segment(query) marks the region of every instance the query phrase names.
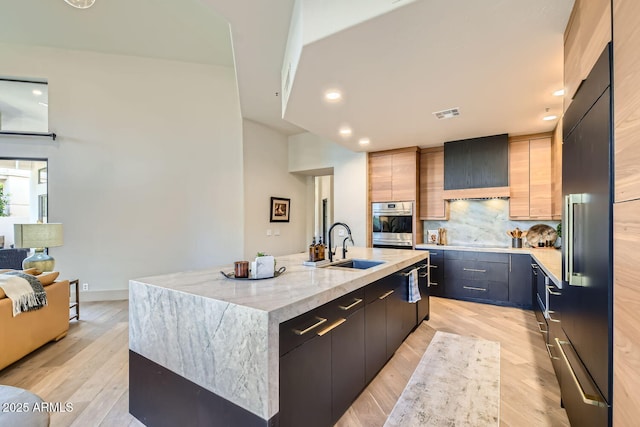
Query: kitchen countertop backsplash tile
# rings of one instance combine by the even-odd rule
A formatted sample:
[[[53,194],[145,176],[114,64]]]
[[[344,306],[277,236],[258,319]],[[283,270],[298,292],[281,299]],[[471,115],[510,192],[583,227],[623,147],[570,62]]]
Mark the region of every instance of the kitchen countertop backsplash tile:
[[[509,201],[504,199],[490,199],[486,200],[458,200],[450,202],[450,216],[448,221],[424,221],[424,242],[428,241],[427,230],[437,229],[441,227],[446,229],[447,235],[447,245],[477,245],[501,247],[511,247],[511,239],[505,232],[512,230],[518,227],[523,230],[527,230],[535,224],[546,224],[555,228],[560,221],[514,221],[509,219]]]

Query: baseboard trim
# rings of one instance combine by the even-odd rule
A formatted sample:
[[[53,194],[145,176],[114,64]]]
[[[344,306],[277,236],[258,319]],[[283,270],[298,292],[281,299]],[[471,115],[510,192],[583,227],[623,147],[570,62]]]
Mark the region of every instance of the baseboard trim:
[[[81,302],[113,301],[116,300],[128,300],[129,291],[126,289],[122,290],[96,291],[80,291],[80,298]]]

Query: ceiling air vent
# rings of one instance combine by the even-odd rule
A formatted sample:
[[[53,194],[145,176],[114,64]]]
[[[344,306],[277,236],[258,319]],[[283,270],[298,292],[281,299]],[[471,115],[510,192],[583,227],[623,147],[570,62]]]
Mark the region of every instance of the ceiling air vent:
[[[460,114],[459,107],[449,109],[431,113],[434,114],[437,119],[447,119],[456,117],[460,116]]]

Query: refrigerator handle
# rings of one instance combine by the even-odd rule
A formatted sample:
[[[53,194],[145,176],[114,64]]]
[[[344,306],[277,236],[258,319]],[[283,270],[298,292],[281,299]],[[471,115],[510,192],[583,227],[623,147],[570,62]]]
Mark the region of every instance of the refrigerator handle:
[[[565,281],[567,281],[569,285],[576,286],[583,286],[582,275],[574,273],[574,233],[575,229],[574,212],[574,205],[585,203],[587,198],[586,194],[570,194],[565,196],[565,205],[566,213],[565,217],[567,221],[566,227],[567,239],[565,243],[566,250],[564,251],[565,259]]]

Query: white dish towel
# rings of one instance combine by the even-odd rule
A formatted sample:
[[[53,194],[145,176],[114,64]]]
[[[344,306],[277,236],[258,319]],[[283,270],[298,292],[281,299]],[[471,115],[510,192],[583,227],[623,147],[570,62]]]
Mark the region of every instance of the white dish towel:
[[[408,279],[408,302],[415,303],[421,299],[420,293],[418,285],[418,269],[416,268],[409,273]]]

